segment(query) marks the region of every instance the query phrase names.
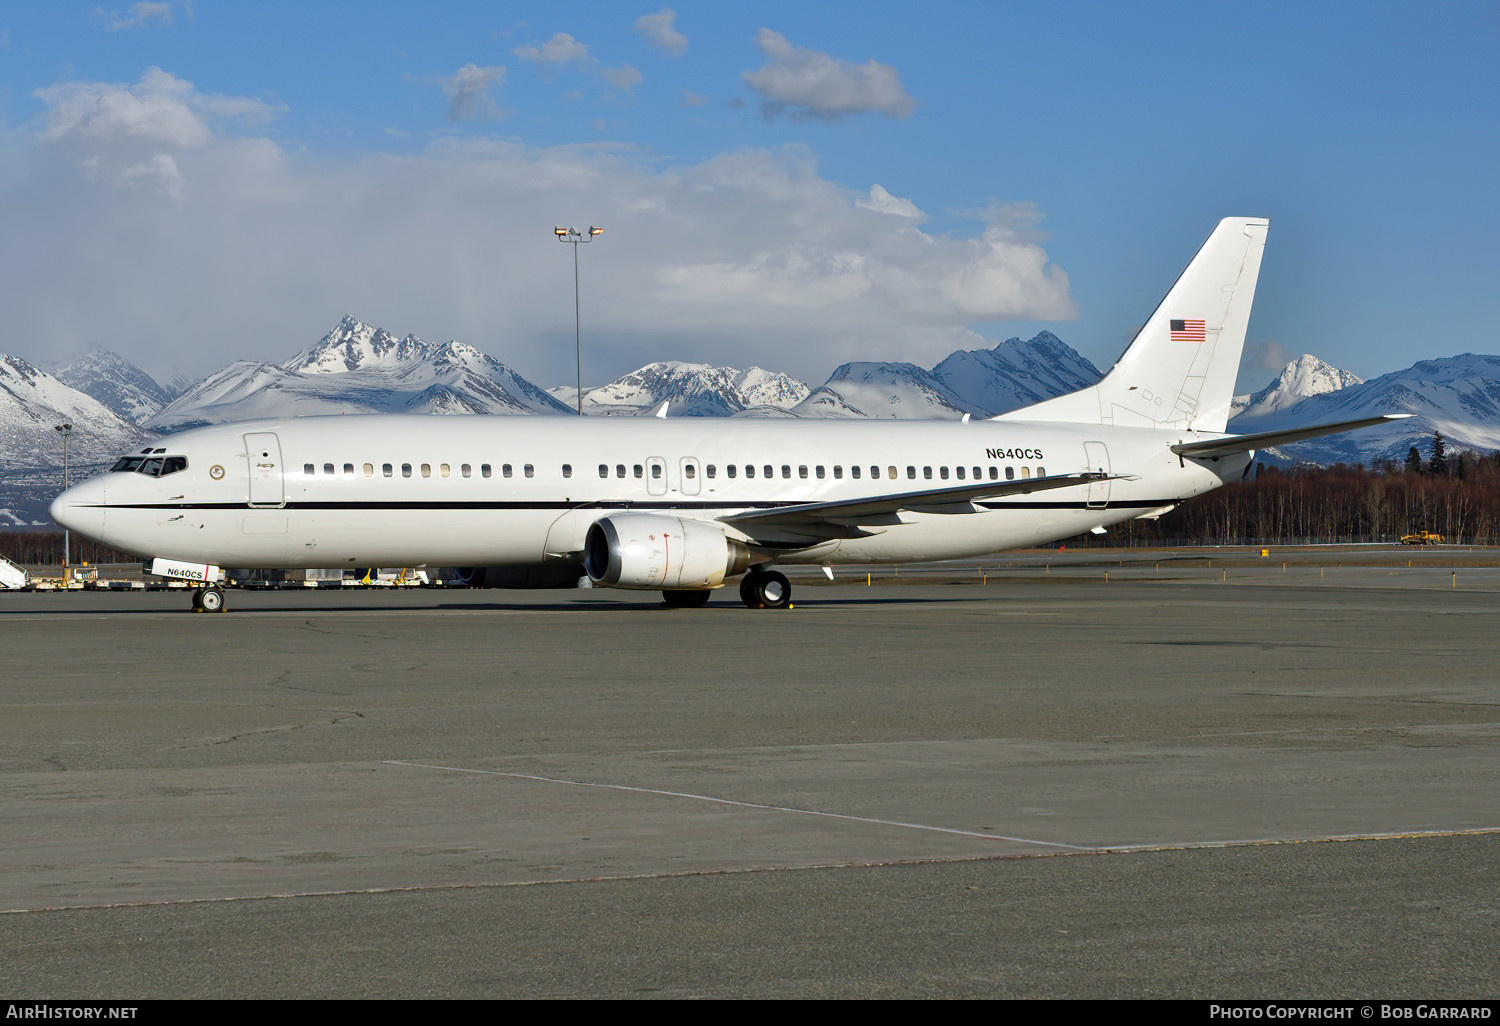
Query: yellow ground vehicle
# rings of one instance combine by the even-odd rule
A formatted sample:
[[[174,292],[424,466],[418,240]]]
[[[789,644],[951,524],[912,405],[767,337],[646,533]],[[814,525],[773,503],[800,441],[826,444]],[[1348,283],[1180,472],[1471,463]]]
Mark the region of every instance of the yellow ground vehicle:
[[[1417,545],[1438,544],[1443,542],[1443,535],[1424,531],[1401,536],[1400,541],[1402,545]]]

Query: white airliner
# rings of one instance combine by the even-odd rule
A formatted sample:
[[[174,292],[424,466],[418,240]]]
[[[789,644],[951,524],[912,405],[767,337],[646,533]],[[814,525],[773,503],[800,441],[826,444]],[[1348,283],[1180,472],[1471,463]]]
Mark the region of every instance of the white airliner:
[[[1094,386],[985,421],[873,421],[465,416],[338,416],[266,420],[199,428],[168,436],[57,497],[50,514],[70,530],[151,561],[152,573],[195,581],[194,610],[222,611],[221,568],[468,567],[471,583],[523,587],[573,586],[585,575],[597,586],[661,591],[667,606],[701,606],[727,580],[741,575],[740,596],[752,608],[784,608],[792,592],[774,565],[903,562],[963,557],[1049,542],[1138,517],[1151,517],[1244,474],[1256,449],[1396,419],[1389,416],[1256,435],[1226,436],[1225,428],[1268,225],[1266,219],[1227,218],[1219,224],[1108,374]]]

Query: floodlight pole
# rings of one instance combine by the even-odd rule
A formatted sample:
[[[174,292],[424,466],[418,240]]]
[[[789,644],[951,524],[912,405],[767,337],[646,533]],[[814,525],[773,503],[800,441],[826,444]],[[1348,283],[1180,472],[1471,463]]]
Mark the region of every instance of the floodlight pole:
[[[579,289],[578,245],[590,242],[604,230],[600,227],[590,226],[586,234],[570,227],[557,226],[554,230],[555,236],[559,241],[572,244],[575,275],[575,339],[577,359],[576,399],[578,416],[582,417],[581,354],[581,315]]]
[[[55,425],[55,430],[61,435],[63,448],[63,490],[66,491],[69,486],[68,461],[68,440],[72,430],[71,422]],[[65,526],[63,569],[64,585],[67,585],[68,570],[70,559],[70,531]]]

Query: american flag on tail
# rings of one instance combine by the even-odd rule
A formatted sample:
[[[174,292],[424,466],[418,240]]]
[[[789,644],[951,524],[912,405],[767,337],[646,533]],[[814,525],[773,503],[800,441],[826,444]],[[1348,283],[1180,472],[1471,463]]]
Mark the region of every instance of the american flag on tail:
[[[1172,319],[1170,323],[1170,337],[1172,342],[1184,342],[1201,343],[1206,341],[1206,327],[1204,319]]]

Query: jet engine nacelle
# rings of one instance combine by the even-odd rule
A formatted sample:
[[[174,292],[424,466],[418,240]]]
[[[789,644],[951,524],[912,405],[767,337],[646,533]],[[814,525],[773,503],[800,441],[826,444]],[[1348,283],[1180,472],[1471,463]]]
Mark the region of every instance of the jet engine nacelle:
[[[750,549],[742,542],[728,537],[720,526],[713,523],[655,514],[626,513],[600,519],[590,526],[586,536],[584,568],[593,582],[606,586],[644,590],[713,588],[722,584],[725,578],[746,571],[754,560]]]
[[[455,579],[459,584],[473,588],[536,589],[563,589],[576,587],[580,578],[584,576],[583,569],[576,564],[550,564],[537,566],[482,567],[455,568]]]

